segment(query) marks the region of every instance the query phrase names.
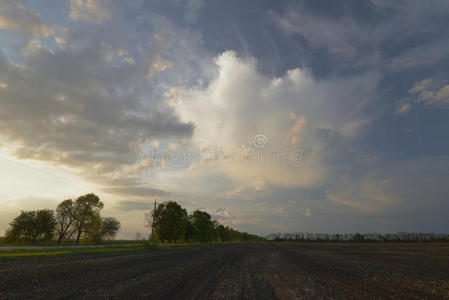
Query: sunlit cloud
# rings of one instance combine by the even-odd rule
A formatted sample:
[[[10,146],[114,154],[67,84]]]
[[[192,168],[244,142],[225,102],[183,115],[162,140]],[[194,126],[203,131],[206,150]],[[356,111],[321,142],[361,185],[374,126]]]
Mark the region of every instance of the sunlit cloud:
[[[107,20],[112,17],[111,1],[107,0],[70,0],[70,18],[74,20],[78,20],[87,22],[92,23],[101,23]]]

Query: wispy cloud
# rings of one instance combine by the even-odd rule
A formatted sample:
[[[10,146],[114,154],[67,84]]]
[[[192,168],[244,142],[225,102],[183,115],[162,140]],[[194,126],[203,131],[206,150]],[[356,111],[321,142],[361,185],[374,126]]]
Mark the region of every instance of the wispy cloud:
[[[70,18],[74,20],[78,20],[87,22],[92,23],[102,23],[112,17],[112,1],[106,0],[70,0]]]
[[[443,106],[449,104],[449,85],[443,85],[440,87],[438,87],[438,83],[436,83],[429,78],[416,83],[412,89],[410,89],[409,93],[418,95],[418,101],[428,105]]]
[[[32,10],[26,5],[24,1],[6,0],[0,3],[0,29],[11,31],[22,34],[30,35],[34,37],[47,37],[53,33],[53,28],[50,26],[43,23],[39,15]]]

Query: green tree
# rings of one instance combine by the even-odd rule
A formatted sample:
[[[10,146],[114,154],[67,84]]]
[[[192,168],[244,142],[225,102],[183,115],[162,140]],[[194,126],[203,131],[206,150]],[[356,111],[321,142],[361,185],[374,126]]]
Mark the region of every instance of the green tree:
[[[94,212],[93,214],[88,217],[86,221],[84,226],[83,235],[82,235],[85,240],[95,242],[93,243],[98,243],[101,239],[100,234],[101,230],[101,226],[102,220],[99,212]]]
[[[56,225],[56,222],[54,216],[54,211],[49,209],[42,209],[44,210],[28,211],[21,211],[21,214],[15,218],[10,224],[10,228],[6,232],[6,236],[7,240],[11,241],[15,241],[19,239],[23,239],[27,241],[35,242],[38,240],[49,240],[53,237],[53,233]]]
[[[195,231],[195,229],[191,221],[191,219],[189,216],[186,220],[185,224],[184,233],[184,239],[183,237],[184,242],[188,242],[194,239]]]
[[[203,211],[195,210],[191,216],[191,220],[194,230],[194,237],[196,241],[203,242],[208,242],[212,240],[214,236],[214,224],[211,219],[211,216],[207,212]]]
[[[58,238],[57,242],[60,243],[68,234],[71,227],[75,221],[74,206],[74,202],[71,198],[63,201],[57,206],[56,211],[55,219],[57,223],[56,230],[57,230]]]
[[[229,230],[230,238],[231,241],[238,241],[242,240],[242,233],[233,229],[234,228],[230,228]]]
[[[102,218],[98,212],[96,212],[91,216],[86,224],[85,236],[87,240],[92,241],[96,243],[100,242],[106,239],[113,239],[116,235],[120,228],[120,223],[117,219],[110,217],[106,218]]]
[[[108,239],[114,239],[119,230],[121,225],[119,221],[115,218],[111,217],[102,218],[102,220],[100,234],[101,240]]]
[[[219,241],[224,242],[229,241],[230,239],[229,228],[222,225],[218,225],[216,228],[217,237]]]
[[[243,232],[240,232],[228,227],[221,225],[216,221],[211,219],[211,216],[205,211],[196,210],[192,214],[188,215],[185,209],[175,202],[169,201],[158,205],[155,210],[144,215],[144,221],[145,225],[148,229],[152,229],[153,219],[154,216],[154,239],[162,242],[166,241],[173,242],[182,241],[186,242],[194,240],[199,242],[222,241],[231,241],[264,240],[263,238]]]
[[[103,208],[103,204],[100,200],[98,196],[92,193],[81,196],[76,199],[74,207],[74,228],[76,235],[76,243],[79,243],[80,238],[83,233],[87,232],[87,226],[92,220],[99,211]]]
[[[364,235],[360,233],[355,233],[353,236],[353,241],[355,241],[359,242],[364,240]]]
[[[184,238],[184,234],[188,223],[187,220],[187,211],[174,201],[169,201],[158,205],[154,213],[155,223],[155,228],[154,237],[162,242],[167,241],[171,242],[175,242]]]
[[[38,233],[38,238],[39,238],[43,240],[51,240],[53,236],[56,223],[54,216],[54,211],[50,209],[43,209],[41,210],[37,210],[36,213],[36,227],[39,234]]]

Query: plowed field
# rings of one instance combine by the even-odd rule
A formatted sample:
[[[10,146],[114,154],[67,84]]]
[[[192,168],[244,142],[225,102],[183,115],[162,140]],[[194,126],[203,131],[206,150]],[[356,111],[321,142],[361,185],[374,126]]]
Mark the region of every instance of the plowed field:
[[[342,299],[449,299],[449,244],[380,243],[364,244],[308,243],[231,243],[226,244],[108,253],[100,253],[0,260],[0,299],[112,298],[183,299]]]

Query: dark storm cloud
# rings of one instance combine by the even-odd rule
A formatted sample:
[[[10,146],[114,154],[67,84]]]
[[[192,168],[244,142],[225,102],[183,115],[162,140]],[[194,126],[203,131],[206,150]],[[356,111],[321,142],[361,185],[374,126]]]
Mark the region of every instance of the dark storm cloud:
[[[318,1],[316,2],[302,2],[290,6],[282,13],[271,12],[270,16],[281,30],[290,37],[302,39],[307,43],[307,47],[323,58],[323,63],[332,63],[327,67],[330,72],[354,71],[371,67],[385,68],[392,71],[413,66],[424,65],[434,62],[448,54],[438,50],[437,45],[447,44],[447,22],[445,12],[449,8],[449,4],[439,1],[431,1],[427,3],[420,1],[410,1],[401,5],[397,2],[371,1],[344,1],[336,3]],[[322,69],[320,65],[314,64],[315,68]]]

